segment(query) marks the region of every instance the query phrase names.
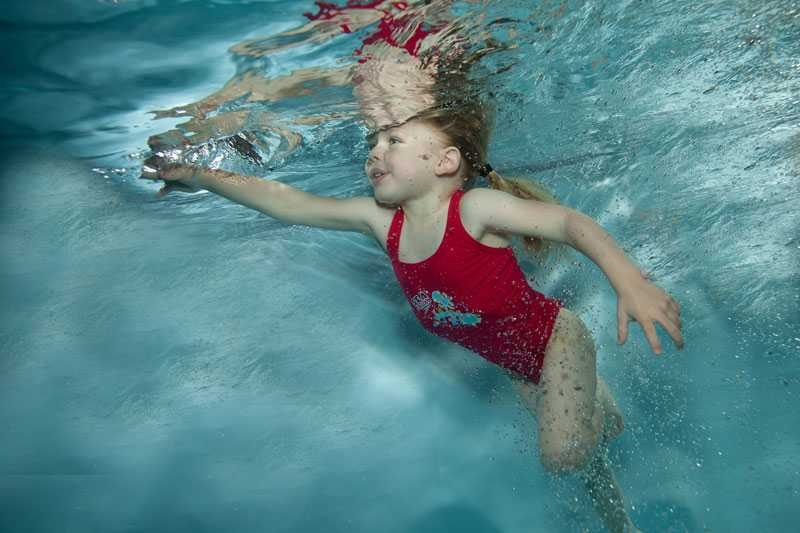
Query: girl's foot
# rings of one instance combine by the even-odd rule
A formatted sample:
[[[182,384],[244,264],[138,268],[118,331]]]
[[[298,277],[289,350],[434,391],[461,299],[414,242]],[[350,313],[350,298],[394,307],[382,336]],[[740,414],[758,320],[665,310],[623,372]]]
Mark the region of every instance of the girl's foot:
[[[642,531],[636,527],[634,523],[629,519],[628,518],[628,523],[626,524],[624,529],[624,533],[642,533]]]

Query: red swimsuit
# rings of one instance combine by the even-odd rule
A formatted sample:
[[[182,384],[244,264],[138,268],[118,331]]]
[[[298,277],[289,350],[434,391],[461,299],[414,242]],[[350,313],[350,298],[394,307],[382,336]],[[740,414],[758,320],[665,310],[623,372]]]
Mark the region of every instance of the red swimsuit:
[[[563,304],[560,300],[547,297],[530,287],[517,262],[511,247],[490,247],[474,239],[462,225],[458,207],[464,190],[457,190],[450,199],[444,237],[437,251],[429,258],[417,263],[399,262],[398,249],[404,216],[402,208],[398,208],[392,220],[387,240],[387,250],[398,280],[418,319],[427,330],[476,352],[491,362],[522,375],[538,385],[546,347],[559,311]]]
[[[363,56],[363,46],[383,42],[390,46],[404,49],[410,55],[416,57],[418,53],[422,42],[428,35],[436,33],[442,29],[445,25],[430,26],[413,13],[396,15],[392,12],[404,13],[409,7],[408,2],[386,2],[386,0],[348,0],[345,6],[338,7],[335,3],[316,1],[319,11],[316,15],[309,12],[303,14],[310,20],[339,20],[339,26],[343,33],[351,33],[348,17],[348,11],[362,9],[370,9],[380,11],[383,15],[380,20],[376,31],[362,39],[363,44],[353,53],[357,56]],[[358,61],[363,63],[370,58],[365,56]]]

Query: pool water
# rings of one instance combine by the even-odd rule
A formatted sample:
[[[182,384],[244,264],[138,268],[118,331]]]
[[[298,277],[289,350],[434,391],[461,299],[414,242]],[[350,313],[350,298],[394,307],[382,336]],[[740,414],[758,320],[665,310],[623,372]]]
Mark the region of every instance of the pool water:
[[[343,33],[325,41],[282,41],[278,35],[306,24],[317,7],[304,1],[55,0],[35,3],[12,0],[0,15],[4,48],[0,108],[2,171],[0,378],[0,531],[369,531],[550,532],[603,531],[576,478],[552,479],[539,464],[536,425],[501,370],[471,352],[432,336],[417,323],[379,246],[366,236],[285,224],[208,192],[154,197],[159,184],[138,179],[150,137],[182,129],[186,116],[157,117],[151,112],[199,102],[243,74],[270,79],[302,68],[337,69],[349,64],[364,32]],[[665,353],[655,357],[639,325],[631,321],[627,343],[617,345],[616,295],[598,266],[574,249],[560,261],[538,264],[517,254],[536,289],[560,299],[583,319],[594,334],[600,373],[615,393],[627,425],[608,453],[632,518],[643,531],[791,531],[800,519],[800,428],[795,406],[800,390],[800,4],[790,1],[502,2],[454,4],[454,13],[481,12],[513,21],[491,27],[497,39],[517,46],[488,56],[482,71],[498,106],[490,162],[503,173],[534,177],[566,204],[591,216],[680,304],[685,348],[678,352],[664,328],[656,327]],[[182,155],[193,161],[282,181],[316,194],[344,197],[371,194],[362,165],[368,151],[350,88],[312,84],[307,95],[222,102],[219,111],[247,111],[249,123],[207,138]],[[223,139],[243,130],[258,157],[248,157]],[[260,58],[240,53],[245,42],[286,47]],[[296,118],[311,115],[325,119],[298,125]]]

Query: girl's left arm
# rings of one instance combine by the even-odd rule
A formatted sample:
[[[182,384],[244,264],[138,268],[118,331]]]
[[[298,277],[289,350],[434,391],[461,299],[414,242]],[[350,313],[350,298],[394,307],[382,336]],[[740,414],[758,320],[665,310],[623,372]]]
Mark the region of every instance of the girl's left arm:
[[[608,233],[591,218],[576,210],[569,210],[565,218],[564,229],[566,242],[593,260],[604,273],[617,294],[618,341],[621,345],[626,341],[628,320],[634,320],[640,324],[654,352],[659,355],[663,349],[655,330],[654,321],[659,322],[667,331],[679,349],[683,349],[684,341],[681,332],[680,305],[662,289],[648,281],[645,273],[632,263]]]
[[[523,199],[499,190],[474,187],[465,194],[460,207],[462,215],[472,220],[478,220],[484,227],[494,231],[523,236],[531,236],[557,242],[563,242],[584,253],[600,267],[617,293],[618,340],[621,345],[626,341],[628,320],[632,319],[640,324],[654,352],[659,355],[662,350],[653,322],[658,321],[668,332],[680,350],[684,343],[681,333],[680,306],[665,291],[649,282],[639,268],[629,260],[610,235],[603,230],[594,220],[578,211],[563,205]]]

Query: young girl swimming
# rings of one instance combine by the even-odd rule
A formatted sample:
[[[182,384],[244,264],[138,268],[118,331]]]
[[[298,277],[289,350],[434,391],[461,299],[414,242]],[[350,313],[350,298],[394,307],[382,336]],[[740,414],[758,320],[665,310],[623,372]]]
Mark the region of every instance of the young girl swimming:
[[[474,351],[507,370],[527,407],[538,417],[540,460],[548,472],[582,472],[598,513],[611,531],[636,531],[624,508],[621,492],[602,455],[608,442],[623,431],[622,416],[606,384],[597,373],[595,346],[586,325],[557,299],[550,298],[529,287],[509,245],[513,236],[523,237],[529,244],[541,246],[544,240],[569,244],[591,258],[606,274],[618,297],[619,343],[626,342],[628,319],[639,322],[655,354],[663,352],[653,322],[659,322],[682,350],[680,305],[662,289],[650,283],[601,227],[583,213],[554,203],[538,200],[522,182],[504,179],[486,163],[487,128],[481,115],[464,108],[428,110],[401,124],[372,133],[365,169],[375,196],[342,199],[312,195],[281,182],[169,162],[155,155],[146,161],[143,177],[168,181],[165,189],[177,182],[216,193],[287,223],[361,232],[374,238],[388,255],[399,282],[421,324],[430,331]],[[487,178],[492,188],[474,186],[479,174]]]
[[[313,195],[280,182],[174,162],[158,154],[146,160],[142,178],[166,180],[160,196],[172,190],[206,189],[286,223],[363,233],[375,239],[388,255],[397,278],[419,322],[428,330],[477,353],[506,371],[524,403],[538,420],[540,461],[547,471],[558,474],[577,472],[583,478],[595,509],[610,531],[637,531],[625,510],[622,493],[604,457],[608,443],[623,431],[623,417],[607,385],[597,373],[595,345],[586,325],[559,300],[544,295],[530,287],[510,246],[512,237],[521,237],[530,251],[545,252],[551,243],[566,243],[587,255],[602,269],[617,293],[618,342],[625,343],[629,319],[638,321],[655,353],[663,351],[653,323],[659,322],[682,350],[680,306],[631,262],[603,229],[582,213],[558,204],[553,197],[527,180],[505,179],[487,163],[490,117],[466,79],[466,70],[486,49],[470,57],[460,48],[429,44],[421,53],[417,46],[421,40],[397,40],[394,35],[420,36],[416,19],[403,19],[407,33],[388,32],[392,42],[368,44],[350,75],[360,112],[371,131],[365,168],[374,196],[343,199]],[[479,175],[485,177],[491,187],[476,186]],[[396,20],[390,12],[387,23]]]

